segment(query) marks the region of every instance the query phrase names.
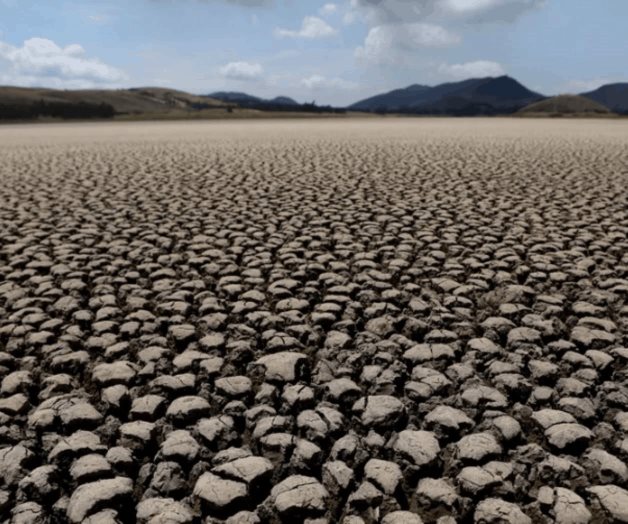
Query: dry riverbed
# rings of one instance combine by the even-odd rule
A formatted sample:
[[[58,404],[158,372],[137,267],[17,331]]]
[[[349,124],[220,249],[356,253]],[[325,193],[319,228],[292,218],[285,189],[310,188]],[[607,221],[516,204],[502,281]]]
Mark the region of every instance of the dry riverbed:
[[[628,521],[628,122],[622,120],[390,119],[351,120],[18,125],[0,127],[0,521],[15,523],[293,523],[584,524]]]

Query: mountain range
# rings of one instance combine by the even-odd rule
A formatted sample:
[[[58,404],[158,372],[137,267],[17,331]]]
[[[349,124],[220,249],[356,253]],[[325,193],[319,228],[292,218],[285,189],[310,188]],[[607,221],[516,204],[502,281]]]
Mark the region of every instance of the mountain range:
[[[398,89],[362,100],[349,106],[348,110],[383,113],[399,113],[445,115],[490,115],[514,113],[534,103],[549,98],[541,94],[530,90],[514,79],[508,76],[500,76],[465,80],[441,84],[433,87],[415,84],[403,89]],[[628,83],[605,85],[596,90],[579,95],[601,104],[616,113],[628,113]]]
[[[554,97],[541,100],[531,104],[520,110],[517,114],[523,116],[593,116],[612,115],[610,109],[592,99],[576,95],[560,95]]]
[[[505,75],[497,77],[477,78],[431,86],[416,84],[367,98],[350,105],[346,109],[353,111],[379,113],[398,113],[432,115],[494,115],[515,113],[532,104],[549,98],[543,94],[530,90],[515,79]],[[579,95],[602,105],[611,111],[622,114],[628,114],[628,83],[605,85],[593,91]],[[240,92],[217,92],[207,95],[213,99],[236,104],[242,107],[262,109],[285,105],[290,106],[298,106],[298,102],[286,97],[279,97],[272,99],[264,99]]]
[[[63,90],[43,88],[35,88],[0,86],[0,105],[9,106],[21,106],[42,102],[49,104],[105,104],[111,106],[117,114],[140,114],[161,113],[174,110],[187,110],[207,108],[223,108],[228,105],[222,101],[173,89],[150,87],[108,90],[103,89],[81,90]]]
[[[605,85],[593,91],[581,94],[583,96],[599,103],[616,113],[621,114],[628,114],[628,83],[615,83]]]
[[[216,110],[220,113],[237,110],[248,111],[339,113],[350,111],[428,115],[449,115],[462,116],[512,114],[536,102],[547,100],[546,96],[531,90],[509,76],[466,79],[432,86],[415,84],[361,100],[345,108],[335,108],[312,103],[300,104],[291,98],[284,96],[267,99],[240,92],[219,91],[206,95],[196,95],[173,89],[150,87],[109,90],[62,90],[0,86],[0,119],[13,119],[63,115],[98,117],[106,115],[153,115],[168,113],[186,114],[206,110]],[[602,86],[595,90],[579,95],[598,103],[615,113],[628,115],[628,83],[617,83]]]
[[[507,76],[493,77],[466,80],[459,82],[444,83],[433,87],[422,85],[412,85],[404,89],[399,89],[363,100],[349,106],[350,110],[389,113],[387,112],[424,114],[481,113],[513,112],[543,98],[541,94],[531,91],[515,80]]]
[[[207,95],[208,97],[225,102],[234,103],[242,107],[257,107],[261,105],[295,106],[301,105],[293,99],[285,96],[279,96],[272,99],[265,99],[242,92],[231,92],[219,91]]]

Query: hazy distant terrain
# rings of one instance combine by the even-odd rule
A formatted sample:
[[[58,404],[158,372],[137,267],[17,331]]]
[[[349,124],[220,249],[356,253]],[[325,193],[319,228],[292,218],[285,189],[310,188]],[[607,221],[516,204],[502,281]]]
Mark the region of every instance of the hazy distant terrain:
[[[60,90],[31,88],[5,87],[0,87],[0,104],[18,104],[33,103],[38,101],[76,103],[81,102],[111,104],[117,113],[155,113],[175,109],[192,109],[194,105],[202,104],[208,107],[225,107],[224,102],[171,89],[155,88],[145,88],[110,90]]]
[[[208,95],[212,98],[225,102],[229,102],[237,104],[242,107],[252,106],[253,107],[257,107],[261,105],[276,106],[299,106],[300,104],[290,97],[280,96],[270,99],[265,99],[240,92],[215,92]]]
[[[532,91],[516,80],[508,76],[479,78],[441,84],[436,86],[414,85],[402,89],[398,89],[359,101],[349,106],[351,110],[385,113],[396,113],[420,115],[474,116],[481,115],[502,115],[513,114],[535,103],[550,98],[545,95]],[[609,84],[579,96],[600,104],[612,112],[620,114],[628,114],[628,84]],[[573,107],[566,107],[566,113],[574,113]]]
[[[611,111],[622,114],[628,114],[628,83],[618,83],[605,85],[593,91],[585,93],[582,95],[603,105],[611,110]]]
[[[628,122],[621,120],[425,119],[315,121],[58,124],[3,126],[0,135],[0,520],[20,515],[30,522],[235,522],[450,523],[625,522],[628,505],[628,192]]]
[[[610,116],[612,113],[608,108],[601,104],[583,96],[565,95],[561,95],[536,102],[529,105],[520,110],[517,114],[525,116]]]
[[[532,91],[512,77],[496,77],[476,78],[433,86],[415,85],[381,94],[359,101],[345,108],[318,104],[314,101],[301,103],[289,97],[261,98],[247,93],[235,91],[220,91],[205,95],[196,95],[172,89],[151,87],[111,90],[60,90],[37,88],[0,87],[0,121],[21,120],[112,118],[124,120],[171,119],[216,119],[310,116],[330,116],[361,113],[433,116],[491,116],[515,114],[533,104],[548,99],[545,95]],[[603,106],[613,113],[628,114],[628,84],[610,84],[580,96]],[[566,107],[566,113],[573,114],[573,107]],[[591,115],[594,111],[582,111]]]
[[[265,100],[240,93],[216,93],[217,97],[196,95],[172,89],[150,87],[110,90],[61,90],[38,88],[27,88],[0,86],[0,122],[4,120],[27,120],[51,118],[86,118],[151,119],[237,118],[241,117],[250,118],[278,114],[289,116],[300,113],[304,116],[342,114],[346,111],[325,106],[319,107],[312,103],[300,104],[286,97],[279,97],[269,100]]]
[[[472,79],[459,82],[447,83],[433,87],[416,85],[403,89],[397,90],[355,103],[350,108],[356,110],[360,110],[380,112],[396,112],[418,114],[450,114],[454,115],[501,114],[513,113],[519,109],[543,98],[543,95],[533,92],[515,80],[506,76],[495,78]]]

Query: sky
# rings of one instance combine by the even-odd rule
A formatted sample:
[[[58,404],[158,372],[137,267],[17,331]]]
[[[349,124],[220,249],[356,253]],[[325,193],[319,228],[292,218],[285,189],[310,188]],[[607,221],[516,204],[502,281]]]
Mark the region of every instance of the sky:
[[[546,95],[583,92],[611,82],[628,81],[628,0],[139,0],[0,0],[0,84],[63,88],[109,88],[163,86],[205,95],[218,90],[242,91],[262,97],[289,96],[299,101],[342,106],[381,92],[414,84],[429,85],[475,77],[511,75],[529,88]]]

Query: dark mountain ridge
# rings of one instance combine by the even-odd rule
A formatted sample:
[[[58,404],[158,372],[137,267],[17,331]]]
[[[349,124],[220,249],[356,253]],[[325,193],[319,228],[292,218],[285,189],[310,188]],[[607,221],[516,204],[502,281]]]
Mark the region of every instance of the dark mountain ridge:
[[[585,97],[577,95],[560,95],[554,97],[545,99],[531,104],[520,110],[518,114],[524,116],[577,116],[612,115],[611,111],[603,105],[595,101]]]
[[[217,91],[206,96],[209,98],[211,98],[225,102],[242,103],[253,103],[260,102],[264,99],[242,92],[228,91]]]
[[[242,92],[221,91],[208,95],[196,95],[168,88],[148,87],[125,89],[60,90],[56,89],[0,86],[0,119],[37,118],[41,116],[76,118],[91,117],[98,118],[122,115],[149,115],[173,112],[193,113],[201,110],[214,109],[231,112],[237,108],[276,112],[344,113],[348,110],[376,113],[396,113],[405,114],[466,116],[511,114],[548,97],[530,90],[516,80],[508,76],[478,78],[440,84],[432,87],[418,84],[373,96],[355,103],[346,108],[336,108],[329,106],[317,106],[314,102],[302,104],[287,96],[265,99]],[[578,95],[604,106],[615,113],[628,115],[628,83],[606,84],[595,90]]]
[[[393,112],[417,114],[448,114],[457,115],[513,113],[535,101],[546,97],[530,90],[514,79],[506,76],[470,79],[458,82],[449,82],[432,87],[419,85],[414,85],[372,97],[349,106],[351,110],[388,113]]]
[[[361,111],[375,111],[383,107],[389,110],[397,109],[410,105],[433,88],[422,85],[415,84],[404,88],[398,89],[382,94],[371,97],[349,106],[349,108]]]
[[[168,88],[146,87],[127,89],[94,89],[72,90],[0,86],[0,120],[35,120],[43,118],[66,119],[112,118],[117,115],[155,115],[175,112],[184,113],[191,113],[201,110],[213,109],[225,111],[229,105],[221,101]]]
[[[252,109],[264,111],[289,112],[295,111],[299,112],[318,113],[343,113],[347,111],[343,108],[337,108],[329,106],[317,106],[314,102],[300,104],[290,97],[284,96],[280,96],[270,99],[265,99],[242,92],[220,91],[212,93],[207,96],[215,100],[219,100],[226,103],[233,103],[242,108]]]
[[[264,99],[244,92],[226,91],[220,91],[206,95],[209,97],[216,100],[220,100],[226,102],[236,103],[242,107],[256,107],[262,104],[292,106],[299,106],[300,104],[293,99],[285,96],[278,96],[272,99]]]
[[[595,90],[581,94],[581,96],[588,98],[603,105],[615,113],[624,114],[628,114],[628,83],[616,83],[604,85]]]

